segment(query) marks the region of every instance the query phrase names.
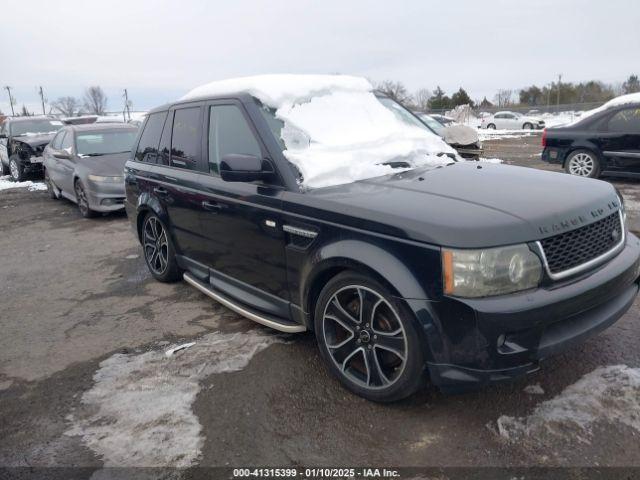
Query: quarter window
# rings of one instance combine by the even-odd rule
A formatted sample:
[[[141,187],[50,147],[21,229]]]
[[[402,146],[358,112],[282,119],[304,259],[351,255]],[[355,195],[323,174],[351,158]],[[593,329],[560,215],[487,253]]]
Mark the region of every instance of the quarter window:
[[[167,112],[159,112],[150,115],[144,127],[144,129],[140,138],[135,156],[136,161],[151,163],[156,163],[158,151],[158,146],[162,130]]]
[[[61,131],[56,134],[56,135],[51,143],[51,147],[56,150],[60,150],[61,148],[62,140],[66,132],[67,131]]]
[[[609,120],[608,125],[608,130],[611,132],[640,133],[640,108],[631,108],[622,110],[613,115]]]
[[[69,149],[70,152],[73,146],[73,132],[69,131],[68,130],[62,141],[60,149]]]
[[[200,116],[200,107],[190,107],[192,108],[176,109],[174,116],[173,125],[170,162],[171,166],[193,170],[197,170],[200,153],[200,129],[201,125]]]
[[[236,154],[251,155],[262,158],[261,148],[241,110],[235,105],[220,105],[210,107],[209,118],[208,153],[209,168],[211,173],[218,174],[220,161],[226,154]]]

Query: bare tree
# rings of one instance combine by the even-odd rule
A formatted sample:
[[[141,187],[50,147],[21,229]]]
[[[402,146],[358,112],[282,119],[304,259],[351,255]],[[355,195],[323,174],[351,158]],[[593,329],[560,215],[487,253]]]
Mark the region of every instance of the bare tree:
[[[63,115],[67,117],[71,117],[77,115],[79,112],[80,107],[80,103],[78,99],[74,97],[68,96],[60,97],[52,103],[53,108]]]
[[[512,105],[513,90],[509,89],[500,89],[494,97],[494,101],[498,107],[503,108]]]
[[[431,91],[427,89],[422,88],[415,93],[413,97],[413,102],[416,108],[421,112],[425,112],[429,110],[429,100],[431,99],[432,95]]]
[[[93,114],[100,115],[104,115],[106,111],[107,101],[106,95],[100,86],[92,86],[86,89],[84,97],[84,108],[88,113]]]
[[[404,103],[411,100],[410,96],[405,86],[400,82],[396,82],[388,80],[382,82],[377,85],[376,89],[393,99],[401,103]]]

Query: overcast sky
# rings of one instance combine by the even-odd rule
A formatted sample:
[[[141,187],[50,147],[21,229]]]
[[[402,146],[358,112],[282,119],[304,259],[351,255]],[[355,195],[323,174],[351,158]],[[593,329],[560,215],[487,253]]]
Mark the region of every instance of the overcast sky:
[[[473,99],[492,98],[499,87],[517,89],[532,84],[544,84],[554,80],[559,72],[567,82],[594,79],[617,83],[640,71],[640,2],[636,0],[423,0],[405,1],[303,0],[163,1],[151,0],[59,1],[2,0],[0,27],[0,86],[12,85],[19,106],[25,104],[34,110],[39,103],[36,87],[42,85],[50,102],[63,95],[81,96],[86,85],[101,85],[109,95],[109,110],[122,110],[121,88],[127,87],[135,109],[146,109],[174,99],[196,85],[217,79],[264,73],[345,73],[365,76],[376,81],[390,79],[402,81],[410,90],[440,86],[449,94],[463,85]],[[10,110],[6,89],[0,92],[0,109],[6,113]]]

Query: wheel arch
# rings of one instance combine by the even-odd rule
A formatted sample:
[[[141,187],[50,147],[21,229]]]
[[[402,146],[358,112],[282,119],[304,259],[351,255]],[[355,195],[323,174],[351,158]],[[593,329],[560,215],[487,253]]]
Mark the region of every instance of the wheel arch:
[[[320,292],[331,278],[345,271],[349,270],[369,276],[382,285],[394,296],[401,298],[417,298],[428,299],[429,295],[402,260],[386,250],[379,247],[365,242],[354,240],[342,240],[323,248],[312,257],[322,259],[311,266],[300,285],[300,297],[304,311],[308,313],[308,322],[313,329],[313,317],[317,300]]]
[[[142,242],[142,225],[145,218],[149,213],[153,213],[158,216],[165,225],[167,225],[169,233],[171,234],[170,226],[168,223],[168,217],[161,205],[156,199],[145,193],[138,198],[138,201],[136,207],[136,229],[139,242]]]

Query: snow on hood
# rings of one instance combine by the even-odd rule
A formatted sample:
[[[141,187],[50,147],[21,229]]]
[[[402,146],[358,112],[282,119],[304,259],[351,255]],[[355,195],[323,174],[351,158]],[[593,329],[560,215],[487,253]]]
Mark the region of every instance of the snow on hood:
[[[436,155],[444,153],[455,155],[455,151],[428,129],[402,118],[402,114],[385,107],[374,95],[372,86],[365,78],[337,75],[263,75],[210,83],[194,89],[180,100],[244,92],[250,94],[275,111],[275,116],[284,123],[281,133],[285,148],[283,152],[286,158],[296,166],[302,175],[304,186],[314,188],[341,184],[402,171],[384,163],[392,161],[402,161],[413,167],[452,163],[451,158]]]

